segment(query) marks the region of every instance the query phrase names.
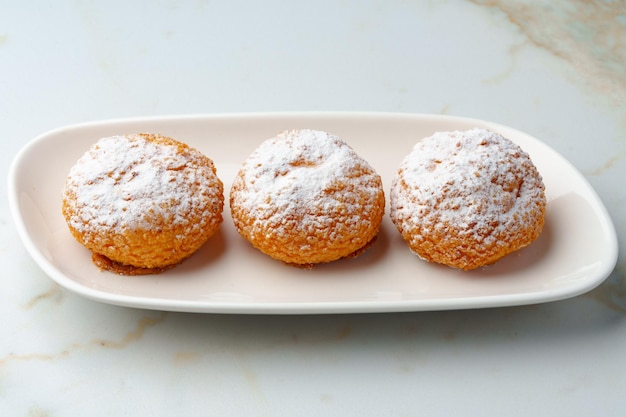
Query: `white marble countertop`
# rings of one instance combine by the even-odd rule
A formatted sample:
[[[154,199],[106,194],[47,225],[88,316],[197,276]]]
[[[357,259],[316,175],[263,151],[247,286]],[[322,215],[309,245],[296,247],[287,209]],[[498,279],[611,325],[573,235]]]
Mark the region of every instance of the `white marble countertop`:
[[[7,171],[18,150],[39,134],[64,125],[100,119],[154,115],[240,112],[345,110],[448,114],[485,119],[514,127],[541,139],[566,157],[586,176],[608,209],[621,241],[626,240],[626,23],[626,6],[620,1],[557,1],[542,5],[521,1],[455,1],[433,2],[381,1],[252,2],[171,1],[149,2],[0,1],[0,265],[0,416],[311,415],[617,416],[626,414],[626,252],[622,246],[616,269],[604,283],[585,295],[562,301],[529,306],[460,311],[348,315],[275,316],[194,314],[150,311],[113,306],[88,300],[59,287],[37,267],[19,240],[7,203]]]

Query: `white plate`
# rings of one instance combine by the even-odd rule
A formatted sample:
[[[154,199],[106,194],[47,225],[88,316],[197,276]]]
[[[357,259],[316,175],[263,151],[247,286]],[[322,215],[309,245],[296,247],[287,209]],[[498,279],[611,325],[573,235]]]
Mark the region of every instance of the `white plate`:
[[[610,274],[617,260],[617,241],[614,228],[599,198],[581,174],[559,154],[535,138],[505,126],[477,120],[445,116],[377,113],[278,113],[181,116],[105,121],[65,127],[42,135],[26,146],[16,157],[9,178],[9,201],[20,235],[27,249],[41,268],[63,287],[89,298],[113,304],[151,309],[198,312],[287,314],[306,313],[380,312],[476,308],[530,304],[568,298],[591,290]],[[379,238],[369,250],[357,259],[339,261],[307,270],[287,266],[260,253],[240,237],[234,229],[227,206],[221,231],[185,263],[161,275],[130,277],[100,271],[91,263],[91,254],[71,237],[61,213],[61,190],[70,167],[99,138],[110,135],[143,132],[160,132],[197,148],[214,160],[226,190],[226,202],[231,183],[242,162],[264,140],[285,129],[309,128],[327,131],[341,136],[380,173],[388,194],[391,178],[401,160],[417,140],[441,130],[469,129],[476,126],[489,128],[513,140],[529,153],[544,178],[548,200],[546,224],[541,237],[528,247],[509,256],[492,266],[469,272],[465,272],[425,262],[411,253],[389,219],[388,208]]]

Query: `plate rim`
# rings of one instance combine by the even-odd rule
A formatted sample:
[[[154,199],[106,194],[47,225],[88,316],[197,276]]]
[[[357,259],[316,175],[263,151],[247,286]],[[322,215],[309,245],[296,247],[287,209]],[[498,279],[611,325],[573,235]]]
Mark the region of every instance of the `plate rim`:
[[[537,304],[571,298],[590,291],[602,283],[615,268],[618,258],[618,241],[615,228],[609,213],[596,191],[585,177],[572,163],[546,143],[533,136],[509,126],[485,120],[462,116],[420,113],[352,111],[286,111],[282,112],[244,112],[176,114],[115,118],[89,121],[61,126],[47,131],[33,138],[21,148],[12,160],[7,181],[9,207],[21,241],[37,265],[58,284],[67,289],[89,299],[114,305],[146,309],[187,312],[242,314],[321,314],[432,311],[501,307]],[[600,220],[609,243],[608,250],[595,279],[588,279],[571,286],[553,289],[531,297],[524,293],[501,295],[474,296],[460,301],[458,297],[444,299],[380,300],[369,301],[363,300],[304,302],[256,302],[252,303],[179,300],[135,296],[99,291],[81,284],[64,275],[37,247],[27,229],[25,220],[21,212],[19,198],[18,171],[25,156],[34,148],[47,139],[65,131],[93,128],[107,125],[194,120],[291,118],[332,118],[339,119],[347,117],[397,119],[428,119],[451,120],[492,126],[496,129],[511,131],[537,142],[548,149],[574,172],[584,184],[589,195],[593,198],[594,208],[600,211]],[[498,303],[489,302],[496,298]]]

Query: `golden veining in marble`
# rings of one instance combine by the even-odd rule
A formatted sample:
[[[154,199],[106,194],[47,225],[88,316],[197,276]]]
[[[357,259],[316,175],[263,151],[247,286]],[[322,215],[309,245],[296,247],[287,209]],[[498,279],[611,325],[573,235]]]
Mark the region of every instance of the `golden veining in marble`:
[[[590,1],[580,0],[565,2],[547,2],[487,0],[471,0],[477,5],[490,7],[503,13],[535,45],[568,62],[581,77],[580,82],[585,86],[592,87],[602,94],[611,97],[617,101],[618,105],[626,106],[626,1]]]
[[[158,317],[143,317],[139,320],[135,330],[129,332],[120,340],[115,340],[97,339],[93,340],[93,344],[99,345],[107,348],[120,349],[127,347],[131,343],[141,339],[147,329],[156,325],[164,321],[169,313],[163,311]]]
[[[79,343],[75,343],[71,345],[59,352],[53,353],[46,353],[36,352],[24,354],[12,353],[0,358],[0,368],[10,362],[19,361],[29,361],[33,360],[44,361],[50,361],[68,357],[80,351],[86,350],[95,347],[93,346],[114,349],[121,349],[127,347],[128,345],[141,339],[147,329],[163,322],[167,318],[168,312],[163,312],[155,317],[140,317],[135,328],[127,333],[119,340],[95,339],[90,342],[85,344]]]
[[[587,293],[584,296],[599,302],[609,309],[622,314],[626,314],[626,260],[618,264],[618,265],[614,274],[606,281],[602,285]]]
[[[606,171],[612,168],[615,164],[620,162],[623,157],[626,156],[626,152],[622,152],[610,158],[601,166],[588,173],[585,173],[585,175],[592,176],[597,176],[602,174]]]
[[[198,361],[200,357],[200,353],[196,352],[182,351],[180,352],[176,352],[173,357],[173,363],[178,366],[181,366]]]
[[[484,80],[483,81],[484,84],[495,84],[500,82],[504,80],[512,74],[515,70],[517,66],[517,58],[518,54],[528,43],[528,41],[521,43],[512,45],[508,50],[509,55],[511,60],[507,68],[503,72],[492,77]]]
[[[32,298],[29,302],[25,304],[25,309],[31,309],[38,304],[43,301],[48,300],[53,300],[58,303],[62,300],[63,296],[63,292],[58,284],[53,284],[51,288],[47,291],[43,293],[39,294]]]

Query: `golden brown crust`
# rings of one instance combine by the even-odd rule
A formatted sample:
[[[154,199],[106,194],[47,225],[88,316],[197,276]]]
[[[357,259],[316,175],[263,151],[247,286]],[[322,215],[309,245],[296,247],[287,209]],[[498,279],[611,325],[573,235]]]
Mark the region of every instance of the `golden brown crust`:
[[[233,182],[230,197],[231,212],[235,226],[240,234],[265,254],[291,265],[306,267],[359,254],[376,238],[383,217],[385,201],[380,176],[346,144],[338,138],[323,132],[306,130],[285,132],[263,143],[247,160]]]
[[[441,132],[418,143],[410,154],[406,157],[393,180],[391,195],[391,218],[412,251],[425,260],[465,270],[470,270],[493,263],[510,253],[530,244],[539,236],[543,228],[546,207],[545,188],[539,173],[527,154],[509,140],[481,128],[464,132]]]
[[[198,151],[174,139],[156,134],[138,134],[104,138],[94,145],[75,165],[68,176],[63,196],[62,212],[74,237],[93,252],[93,260],[100,268],[127,275],[157,273],[176,265],[199,249],[218,229],[222,221],[223,187],[212,161]]]
[[[374,236],[370,241],[360,248],[357,249],[353,252],[349,254],[337,259],[350,259],[357,258],[373,245],[373,244],[377,239],[378,236]],[[304,269],[312,269],[318,264],[323,262],[311,263],[300,263],[284,262],[285,264],[296,267]]]

